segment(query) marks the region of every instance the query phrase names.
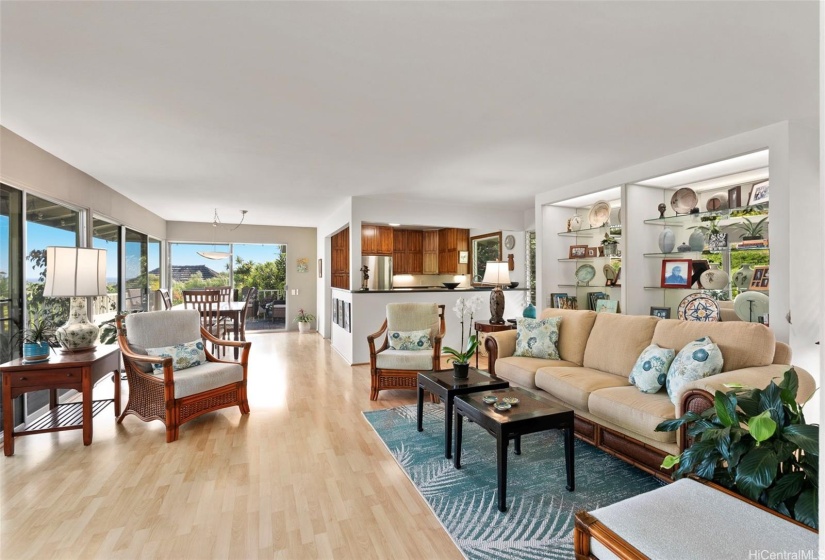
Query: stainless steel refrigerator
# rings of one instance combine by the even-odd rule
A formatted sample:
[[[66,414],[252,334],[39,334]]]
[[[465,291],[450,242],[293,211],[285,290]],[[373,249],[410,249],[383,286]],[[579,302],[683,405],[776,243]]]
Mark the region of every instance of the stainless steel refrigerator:
[[[392,289],[392,278],[393,274],[392,257],[384,256],[362,256],[362,267],[365,265],[369,268],[367,286],[370,290],[388,290]]]

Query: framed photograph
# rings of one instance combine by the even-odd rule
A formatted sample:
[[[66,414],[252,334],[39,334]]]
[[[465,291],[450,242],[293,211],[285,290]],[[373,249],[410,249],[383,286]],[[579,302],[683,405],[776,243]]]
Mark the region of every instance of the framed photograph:
[[[699,288],[702,288],[700,280],[702,272],[709,270],[710,266],[709,261],[703,259],[693,260],[691,279],[691,287],[695,285]]]
[[[569,295],[566,293],[551,293],[550,295],[551,307],[556,308],[561,308],[560,303],[562,299],[566,299]]]
[[[297,272],[300,273],[304,273],[308,272],[308,259],[306,258],[298,258],[297,261]]]
[[[671,316],[671,308],[667,307],[650,307],[650,315],[664,319],[669,319]]]
[[[587,255],[588,245],[571,245],[569,248],[569,258],[572,259],[585,258]]]
[[[343,327],[347,332],[351,332],[351,302],[344,302],[343,311]]]
[[[586,257],[589,258],[594,258],[598,257],[598,247],[588,247],[586,251]]]
[[[602,299],[597,301],[595,312],[600,313],[618,313],[618,308],[619,300],[610,300]]]
[[[713,233],[709,234],[708,241],[708,247],[710,251],[719,251],[728,247],[728,233]]]
[[[577,297],[573,296],[565,296],[558,299],[559,303],[558,307],[561,309],[565,309],[576,310],[578,309]]]
[[[610,299],[608,294],[601,292],[588,292],[587,296],[588,300],[588,309],[596,311],[596,306],[599,300]]]
[[[741,207],[741,186],[739,185],[728,190],[728,207],[732,209]]]
[[[337,319],[336,324],[337,324],[342,327],[343,327],[343,300],[338,299],[340,300],[337,300]]]
[[[753,205],[765,203],[769,201],[769,180],[758,183],[755,183],[752,188],[750,194],[749,205]]]
[[[340,301],[336,298],[332,300],[332,320],[333,324],[338,324],[338,301]]]
[[[318,274],[318,278],[323,278],[323,261],[320,257],[318,260],[317,268]]]
[[[459,251],[459,263],[462,264],[466,264],[468,263],[469,255],[469,251]]]
[[[769,288],[769,265],[758,265],[754,267],[754,272],[749,289],[756,291],[767,291]]]
[[[661,271],[661,287],[670,288],[690,288],[691,284],[693,268],[693,261],[689,259],[663,259]]]

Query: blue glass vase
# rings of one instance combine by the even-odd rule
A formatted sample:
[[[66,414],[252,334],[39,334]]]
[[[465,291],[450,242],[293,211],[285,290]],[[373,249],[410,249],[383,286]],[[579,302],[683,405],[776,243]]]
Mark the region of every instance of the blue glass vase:
[[[536,317],[536,310],[535,306],[531,303],[523,310],[523,317],[527,318],[531,318],[535,319]]]

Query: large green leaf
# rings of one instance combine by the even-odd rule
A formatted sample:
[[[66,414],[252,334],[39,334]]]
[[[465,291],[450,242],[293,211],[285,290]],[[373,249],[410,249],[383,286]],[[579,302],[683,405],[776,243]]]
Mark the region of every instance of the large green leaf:
[[[736,475],[736,484],[741,493],[753,500],[757,500],[764,489],[771,485],[777,473],[778,465],[778,460],[773,450],[766,447],[756,447],[743,457],[739,463]]]
[[[801,492],[803,488],[805,479],[805,474],[800,471],[796,471],[785,475],[780,478],[774,486],[767,491],[767,495],[768,499],[767,504],[769,508],[775,508],[779,503],[783,502],[789,498],[795,496]]]
[[[710,441],[697,441],[683,452],[681,456],[679,470],[680,474],[687,474],[693,472],[699,464],[706,460],[708,460],[714,464],[716,463],[716,459],[711,457],[711,455],[719,456],[716,450],[715,442]]]
[[[731,468],[737,467],[742,457],[755,447],[755,441],[751,438],[746,438],[732,443],[731,448],[730,455],[728,459],[728,463]]]
[[[698,436],[702,434],[707,430],[722,429],[723,427],[721,424],[717,425],[716,423],[708,421],[704,419],[700,419],[690,425],[687,429],[687,434],[692,437]]]
[[[794,443],[802,449],[808,454],[818,456],[819,452],[819,426],[806,424],[794,424],[786,426],[781,432],[784,438]]]
[[[680,458],[679,456],[667,455],[661,464],[661,468],[665,469],[669,469],[673,467],[678,464],[679,464]]]
[[[655,429],[655,431],[662,432],[666,432],[675,431],[684,424],[698,420],[700,416],[693,412],[689,411],[680,418],[676,419],[666,420],[660,423]]]
[[[794,518],[799,521],[813,528],[818,528],[818,498],[815,489],[807,489],[801,493],[794,506]]]
[[[785,414],[782,401],[780,395],[780,389],[775,383],[771,382],[765,390],[761,391],[759,399],[759,411],[762,412],[766,410],[770,411],[771,416],[778,425],[784,425],[785,421]]]
[[[729,427],[738,422],[736,411],[736,397],[732,394],[726,394],[716,390],[714,398],[714,405],[718,419],[724,426]]]
[[[751,417],[759,414],[759,401],[761,394],[761,390],[756,389],[740,392],[737,395],[739,408],[749,417]]]
[[[779,385],[780,389],[786,389],[794,401],[795,402],[799,387],[798,376],[793,367],[792,367],[784,373],[782,382]]]
[[[721,455],[717,452],[713,452],[706,455],[701,462],[697,464],[694,472],[699,476],[705,479],[713,480],[718,463]]]
[[[771,417],[770,411],[766,410],[760,414],[751,418],[748,422],[748,427],[752,437],[758,442],[757,445],[773,436],[776,431],[777,425],[775,421]]]

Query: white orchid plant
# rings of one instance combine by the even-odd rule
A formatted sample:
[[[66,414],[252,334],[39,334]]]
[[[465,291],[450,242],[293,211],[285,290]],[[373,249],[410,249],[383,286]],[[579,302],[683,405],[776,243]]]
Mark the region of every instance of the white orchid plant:
[[[477,335],[471,335],[473,324],[473,319],[474,313],[480,309],[483,304],[482,300],[479,296],[475,296],[468,299],[459,297],[453,310],[460,321],[461,327],[461,344],[460,349],[465,348],[464,343],[464,337],[465,317],[469,316],[467,331],[468,341],[465,351],[458,350],[448,347],[444,347],[444,353],[454,356],[447,361],[452,361],[459,364],[468,364],[475,352],[478,346]]]

